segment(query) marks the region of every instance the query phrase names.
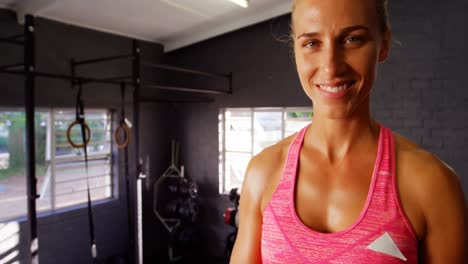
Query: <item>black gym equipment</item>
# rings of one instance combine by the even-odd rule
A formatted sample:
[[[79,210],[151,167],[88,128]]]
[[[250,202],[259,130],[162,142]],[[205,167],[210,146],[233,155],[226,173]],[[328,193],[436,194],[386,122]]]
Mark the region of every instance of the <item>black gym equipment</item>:
[[[118,149],[124,149],[125,185],[127,197],[128,219],[127,228],[129,237],[127,254],[127,258],[130,263],[142,263],[142,242],[141,197],[141,179],[147,177],[143,171],[142,160],[138,157],[139,149],[139,140],[136,133],[133,134],[135,143],[134,145],[136,156],[137,171],[136,172],[136,184],[137,190],[134,195],[130,191],[130,177],[128,161],[128,145],[130,142],[130,128],[126,123],[124,104],[125,89],[128,82],[124,81],[131,78],[134,89],[133,92],[133,127],[138,132],[139,106],[139,102],[138,98],[140,87],[140,77],[139,73],[140,69],[138,65],[140,60],[140,50],[137,40],[132,40],[132,54],[129,54],[77,61],[72,59],[70,64],[73,77],[77,67],[93,64],[125,59],[132,59],[132,76],[119,76],[101,79],[96,82],[109,82],[111,84],[119,84],[121,92],[121,111],[119,120],[119,124],[114,134],[114,139],[117,145]],[[94,83],[97,79],[85,78],[80,78],[86,83]],[[119,143],[118,135],[123,129],[124,137],[123,143]],[[132,206],[130,197],[136,197],[136,201]],[[137,232],[134,231],[135,222],[137,225]],[[138,210],[131,210],[136,207]],[[133,220],[136,216],[136,221]]]
[[[125,83],[121,83],[121,113],[119,119],[119,123],[114,133],[114,140],[117,145],[118,149],[126,149],[130,142],[131,133],[129,125],[127,125],[127,121],[125,115]],[[122,143],[120,140],[121,136],[123,138]]]
[[[172,141],[171,164],[167,169],[154,184],[154,195],[153,210],[155,214],[169,233],[168,252],[169,262],[175,262],[180,260],[185,256],[190,256],[195,245],[198,237],[194,224],[197,220],[199,209],[197,200],[198,190],[196,183],[192,181],[184,175],[184,170],[183,165],[180,170],[177,168],[179,147],[178,144]]]
[[[26,123],[26,143],[25,150],[27,190],[27,202],[29,231],[29,242],[28,244],[29,252],[27,261],[34,264],[39,263],[39,245],[37,231],[36,200],[38,197],[36,189],[37,182],[35,166],[34,114],[35,80],[34,82],[35,70],[35,36],[34,32],[35,28],[34,19],[31,15],[25,15],[24,34],[5,38],[0,38],[0,43],[15,45],[19,47],[23,47],[23,62],[0,66],[0,72],[8,72],[16,68],[23,68],[21,73],[25,78],[25,101]]]
[[[130,130],[130,126],[126,124],[128,122],[125,116],[125,83],[121,83],[121,111],[119,121],[119,125],[115,131],[114,135],[114,139],[117,145],[118,149],[124,150],[124,162],[125,180],[125,184],[127,196],[126,199],[127,207],[130,212],[131,205],[130,196],[130,176],[128,160],[128,146],[130,142],[131,133]],[[133,228],[133,220],[132,216],[129,212],[127,213],[128,219],[127,230],[129,235],[128,254],[129,254],[128,259],[130,260],[134,260],[133,250],[135,247],[135,240],[133,236],[131,236]],[[125,143],[119,143],[119,131],[122,131],[123,141]]]
[[[130,220],[128,229],[134,231],[134,218],[136,214],[137,233],[133,232],[129,233],[130,243],[129,254],[131,254],[130,263],[142,263],[142,212],[141,199],[142,179],[146,177],[147,172],[143,171],[143,160],[139,157],[139,107],[139,103],[203,103],[212,102],[212,99],[167,100],[153,97],[140,96],[140,88],[145,87],[178,92],[198,93],[215,95],[224,94],[232,94],[233,88],[233,74],[220,74],[207,72],[144,61],[140,60],[141,54],[138,41],[132,40],[132,54],[117,55],[71,62],[71,75],[48,73],[37,71],[35,66],[35,32],[34,17],[30,15],[25,16],[24,34],[0,39],[0,43],[19,46],[24,48],[24,62],[5,65],[0,65],[0,73],[25,76],[26,139],[26,162],[27,184],[28,218],[30,237],[29,245],[30,251],[30,262],[34,264],[39,263],[39,254],[37,228],[36,201],[38,197],[36,189],[37,183],[35,168],[35,141],[34,137],[35,83],[36,77],[63,80],[82,85],[92,83],[123,86],[128,84],[134,86],[133,95],[133,138],[137,168],[136,173],[136,194],[134,193],[136,204],[129,208]],[[229,88],[225,90],[167,86],[141,81],[140,72],[142,66],[158,69],[186,73],[213,78],[221,78],[229,81]],[[75,76],[75,70],[77,66],[128,59],[132,60],[132,75],[118,76],[107,78],[94,78],[83,76]],[[193,205],[180,207],[177,211],[187,216],[183,219],[195,219],[199,208]],[[85,148],[90,137],[89,129],[84,122],[78,123],[82,130],[83,143],[79,145],[69,139],[73,146]],[[181,193],[192,200],[196,195],[196,186],[181,186]],[[182,237],[187,237],[188,230]],[[131,210],[136,207],[137,213]],[[130,196],[129,189],[126,196]],[[136,236],[137,242],[133,243]],[[125,169],[128,170],[128,164]]]
[[[39,264],[39,243],[37,233],[36,199],[39,198],[37,194],[37,181],[35,167],[35,141],[34,136],[35,132],[34,125],[34,95],[35,89],[34,74],[33,72],[35,68],[35,51],[34,20],[32,16],[26,16],[25,20],[24,35],[24,55],[25,89],[26,98],[25,102],[26,114],[26,164],[28,199],[28,218],[30,225],[30,248],[31,264]]]
[[[86,179],[87,191],[87,208],[90,240],[91,253],[93,264],[96,264],[98,259],[98,254],[96,242],[95,233],[94,217],[93,213],[89,183],[88,168],[88,162],[87,147],[91,137],[91,133],[89,128],[85,121],[84,106],[82,95],[82,81],[78,79],[78,87],[76,107],[76,114],[75,121],[70,124],[67,130],[67,140],[73,147],[78,148],[83,148],[85,164]],[[81,145],[74,143],[71,139],[70,132],[73,126],[77,124],[80,126],[82,143]],[[71,81],[72,89],[75,85],[75,82],[73,80]],[[74,72],[71,73],[74,75]]]
[[[67,140],[72,147],[77,148],[84,148],[86,151],[86,147],[89,143],[91,139],[91,133],[90,129],[85,120],[84,111],[84,106],[82,96],[82,83],[79,79],[78,84],[77,99],[75,111],[75,120],[68,126],[66,134]],[[73,142],[71,135],[71,130],[75,125],[79,125],[81,130],[83,134],[83,141],[81,144]],[[72,90],[74,87],[76,83],[72,82]]]
[[[224,222],[229,225],[234,227],[234,231],[229,234],[226,239],[225,250],[225,256],[229,258],[231,254],[237,235],[238,232],[239,216],[238,212],[239,208],[240,195],[238,193],[238,188],[234,188],[230,190],[229,199],[232,203],[233,202],[235,206],[227,208],[224,215]]]

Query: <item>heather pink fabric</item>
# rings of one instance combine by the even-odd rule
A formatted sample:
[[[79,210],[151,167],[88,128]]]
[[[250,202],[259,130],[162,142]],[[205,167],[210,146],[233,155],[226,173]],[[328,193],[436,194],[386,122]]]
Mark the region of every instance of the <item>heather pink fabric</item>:
[[[290,264],[301,263],[389,263],[418,263],[418,242],[416,236],[400,204],[395,174],[395,151],[393,135],[389,129],[380,126],[378,151],[371,182],[365,206],[358,219],[349,227],[344,230],[334,233],[324,233],[313,230],[303,224],[296,214],[294,203],[294,190],[299,154],[307,127],[299,132],[290,147],[283,174],[270,202],[265,209],[263,216],[261,251],[263,264],[286,263]],[[406,261],[390,255],[368,249],[367,247],[387,232],[407,260]]]

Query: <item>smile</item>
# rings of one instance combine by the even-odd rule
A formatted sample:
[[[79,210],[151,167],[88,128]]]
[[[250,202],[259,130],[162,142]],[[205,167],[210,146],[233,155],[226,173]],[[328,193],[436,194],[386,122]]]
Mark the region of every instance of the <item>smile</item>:
[[[328,92],[337,94],[338,93],[347,89],[350,85],[348,84],[344,84],[339,86],[334,86],[318,85],[318,86],[320,89]]]
[[[353,81],[340,81],[342,82],[329,83],[325,83],[317,84],[315,85],[320,92],[321,90],[321,94],[327,98],[334,99],[342,98],[342,97],[346,96],[351,89],[355,82]]]

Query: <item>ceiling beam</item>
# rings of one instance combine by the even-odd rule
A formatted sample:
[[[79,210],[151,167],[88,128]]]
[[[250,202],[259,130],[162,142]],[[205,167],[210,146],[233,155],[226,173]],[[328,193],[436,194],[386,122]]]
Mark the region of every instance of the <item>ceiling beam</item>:
[[[229,19],[220,24],[219,21],[216,26],[215,24],[207,27],[205,23],[202,28],[197,28],[183,34],[175,36],[174,38],[163,40],[155,40],[158,42],[163,44],[165,52],[169,52],[192,44],[218,36],[223,34],[268,20],[291,12],[291,5],[290,1],[284,1],[284,2],[258,12],[251,13],[240,17]]]
[[[58,0],[21,0],[23,1],[18,1],[13,7],[17,14],[18,23],[20,24],[24,24],[24,18],[26,14],[31,14],[29,15],[37,16],[39,15],[57,3],[61,1]],[[64,0],[62,0],[63,3]]]

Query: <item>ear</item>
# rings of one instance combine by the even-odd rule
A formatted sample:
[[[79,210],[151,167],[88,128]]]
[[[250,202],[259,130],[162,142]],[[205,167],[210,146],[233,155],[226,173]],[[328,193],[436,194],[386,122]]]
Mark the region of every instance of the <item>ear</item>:
[[[381,48],[379,54],[379,62],[383,62],[384,61],[388,58],[390,46],[391,34],[390,30],[388,30],[388,31],[384,33],[384,35],[382,39]]]

